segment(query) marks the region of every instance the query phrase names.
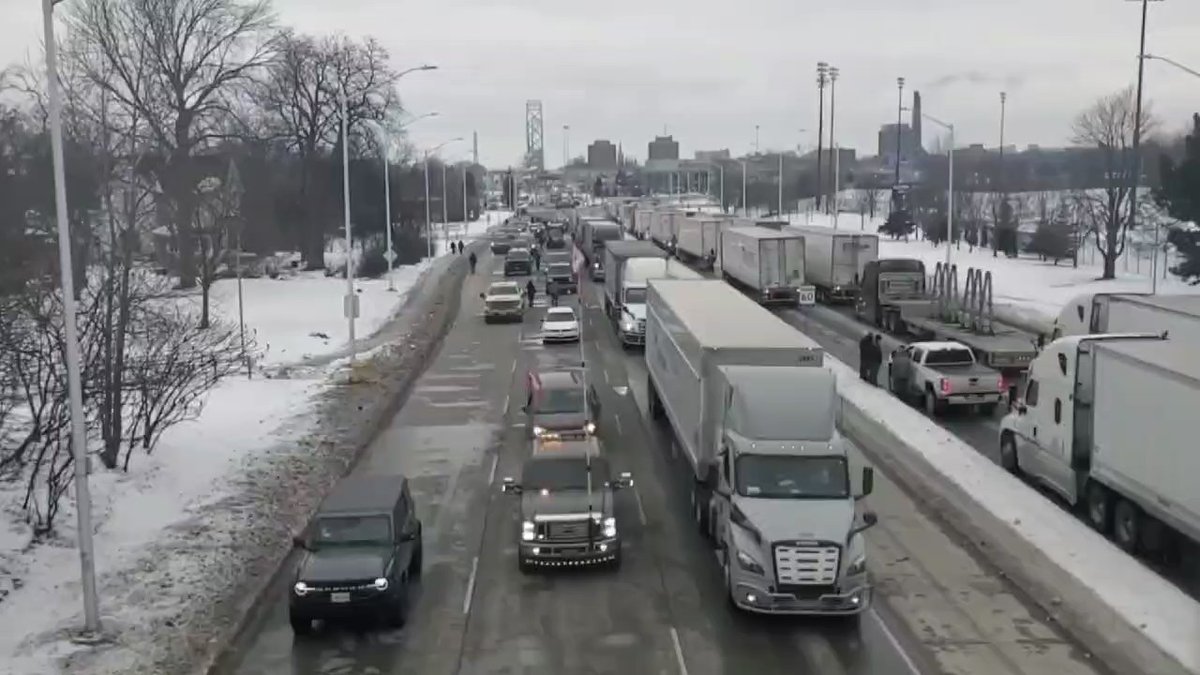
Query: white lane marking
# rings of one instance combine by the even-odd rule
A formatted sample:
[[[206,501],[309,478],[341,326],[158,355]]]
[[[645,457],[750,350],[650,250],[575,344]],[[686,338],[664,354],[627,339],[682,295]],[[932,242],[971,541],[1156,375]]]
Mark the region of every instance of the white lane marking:
[[[488,484],[493,485],[496,474],[498,467],[499,458],[498,454],[494,456],[489,475],[489,479]]]
[[[463,615],[469,614],[471,606],[476,579],[479,558],[477,556],[473,558],[471,570],[463,603]]]
[[[515,370],[517,366],[517,364],[516,360],[514,360],[510,369],[510,376],[514,374],[515,374]]]
[[[680,639],[676,629],[673,625],[670,629],[670,633],[679,669],[680,675],[688,675],[688,671],[684,657]]]
[[[615,423],[619,434],[623,432],[620,420],[619,413],[614,416]]]
[[[506,393],[503,403],[502,412],[505,414],[507,414],[509,407],[510,400],[509,398],[510,394]]]
[[[607,385],[609,382],[609,376],[607,370],[602,370],[603,379]]]
[[[640,521],[643,526],[646,526],[648,523],[642,500],[636,486],[633,491]]]
[[[878,613],[872,607],[867,613],[880,627],[884,635],[892,646],[895,652],[899,654],[909,673],[913,675],[921,675],[921,671],[915,662],[902,645],[897,637]]]

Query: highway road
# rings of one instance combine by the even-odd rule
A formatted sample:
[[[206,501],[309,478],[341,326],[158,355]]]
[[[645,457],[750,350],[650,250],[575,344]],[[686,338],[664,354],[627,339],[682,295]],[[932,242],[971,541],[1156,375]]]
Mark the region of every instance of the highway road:
[[[237,675],[567,673],[677,674],[980,675],[1087,675],[1099,672],[1003,579],[922,514],[917,505],[881,474],[869,502],[881,524],[869,531],[870,567],[878,588],[877,605],[857,623],[742,616],[727,607],[715,557],[690,521],[685,470],[664,430],[645,421],[645,372],[640,353],[621,351],[601,313],[597,287],[584,283],[585,337],[582,345],[541,346],[536,334],[541,308],[529,313],[522,324],[484,325],[478,295],[497,272],[497,260],[485,254],[478,275],[468,278],[456,324],[405,405],[369,450],[356,472],[399,472],[410,476],[418,511],[425,523],[425,570],[406,629],[331,626],[303,639],[294,638],[287,622],[288,575],[277,584],[259,617],[237,641],[221,672]],[[515,560],[518,518],[515,500],[498,490],[503,476],[516,475],[530,448],[523,429],[524,374],[530,369],[577,365],[582,358],[601,399],[600,435],[615,471],[632,471],[636,487],[618,496],[617,513],[626,541],[622,568],[522,576]]]

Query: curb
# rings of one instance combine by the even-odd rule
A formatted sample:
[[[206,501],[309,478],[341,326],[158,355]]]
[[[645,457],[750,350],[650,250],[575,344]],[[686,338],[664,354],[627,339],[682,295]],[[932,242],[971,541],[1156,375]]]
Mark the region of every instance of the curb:
[[[1157,675],[1195,675],[1134,626],[1130,624],[1087,586],[981,505],[967,492],[944,476],[916,450],[868,413],[842,397],[838,412],[838,426],[858,446],[871,462],[882,469],[915,500],[960,535],[968,539],[972,547],[1023,590],[1027,596],[1108,670],[1117,673],[1153,673]]]
[[[441,347],[444,338],[455,323],[461,302],[461,288],[466,276],[466,263],[464,259],[454,259],[445,271],[431,279],[436,287],[427,294],[417,290],[402,306],[401,313],[411,312],[418,322],[423,315],[443,309],[430,339],[407,355],[418,366],[406,369],[395,384],[385,390],[386,398],[383,404],[372,412],[369,422],[359,427],[361,432],[345,443],[354,447],[347,463],[332,477],[334,482],[349,474],[358,465],[366,450],[403,405],[411,390]],[[254,590],[244,595],[237,615],[220,637],[210,642],[211,649],[191,670],[195,673],[213,674],[222,672],[230,666],[238,641],[248,627],[260,620],[271,607],[265,601],[276,587],[291,570],[296,554],[290,545],[270,562],[271,572],[261,577]]]

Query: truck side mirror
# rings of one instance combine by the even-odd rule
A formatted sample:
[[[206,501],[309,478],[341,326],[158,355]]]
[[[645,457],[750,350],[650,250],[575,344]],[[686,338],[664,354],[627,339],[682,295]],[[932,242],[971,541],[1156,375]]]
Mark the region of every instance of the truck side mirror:
[[[866,529],[874,526],[877,524],[878,520],[876,513],[872,511],[865,511],[862,517],[864,527],[862,529]]]
[[[623,472],[619,475],[619,479],[614,483],[614,487],[618,489],[628,489],[634,487],[634,481],[630,472]]]
[[[485,299],[485,293],[482,292],[478,294],[480,299]]]
[[[292,540],[293,546],[298,549],[307,550],[308,546],[307,542],[303,535],[293,535]]]
[[[873,492],[874,482],[874,468],[869,466],[862,469],[862,491],[858,498],[860,499],[869,495]]]

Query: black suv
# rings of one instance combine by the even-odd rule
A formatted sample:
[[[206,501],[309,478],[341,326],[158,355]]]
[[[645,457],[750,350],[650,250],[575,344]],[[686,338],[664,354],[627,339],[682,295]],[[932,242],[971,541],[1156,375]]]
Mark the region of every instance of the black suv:
[[[504,261],[504,276],[522,275],[527,276],[533,274],[533,261],[532,256],[529,250],[525,248],[513,248],[508,251]]]
[[[415,513],[407,479],[401,476],[371,475],[346,477],[324,500],[304,534],[294,538],[295,545],[303,550],[303,556],[297,568],[290,595],[289,618],[294,632],[301,635],[310,633],[313,620],[350,619],[365,616],[382,620],[391,626],[400,627],[406,620],[411,582],[420,574],[422,563],[422,525]]]

